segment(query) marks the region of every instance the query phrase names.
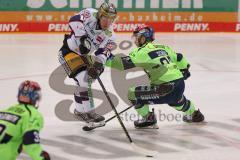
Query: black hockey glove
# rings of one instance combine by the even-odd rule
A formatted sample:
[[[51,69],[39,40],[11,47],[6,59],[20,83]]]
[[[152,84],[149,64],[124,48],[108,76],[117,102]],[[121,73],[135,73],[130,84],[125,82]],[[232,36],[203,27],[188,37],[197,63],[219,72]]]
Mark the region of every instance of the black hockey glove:
[[[90,40],[87,36],[83,36],[80,38],[80,42],[79,49],[81,54],[88,54],[90,52],[91,48],[91,44]]]
[[[97,56],[101,54],[106,56],[108,61],[110,59],[111,59],[115,56],[110,52],[112,51],[106,48],[98,48],[100,49],[96,50],[94,54]]]
[[[88,75],[93,79],[97,79],[97,77],[101,75],[101,74],[104,70],[104,67],[102,63],[96,61],[93,65],[88,67]]]
[[[186,69],[181,69],[180,71],[182,72],[184,80],[188,79],[191,75],[189,71],[190,66],[189,63]]]
[[[41,157],[45,158],[42,160],[51,160],[50,156],[46,151],[42,151],[41,156]]]

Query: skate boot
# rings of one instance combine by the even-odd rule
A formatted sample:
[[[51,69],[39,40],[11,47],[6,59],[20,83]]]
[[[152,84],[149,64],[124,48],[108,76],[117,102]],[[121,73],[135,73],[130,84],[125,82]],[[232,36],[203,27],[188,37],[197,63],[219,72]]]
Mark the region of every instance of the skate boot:
[[[80,112],[75,109],[74,112],[74,117],[80,121],[83,121],[89,123],[91,119],[88,115],[88,113],[84,112]]]
[[[87,114],[90,119],[90,120],[87,126],[89,131],[89,129],[91,130],[95,128],[96,128],[100,127],[105,126],[105,120],[104,122],[105,118],[104,117],[94,112],[96,111],[93,110],[87,113]]]
[[[197,122],[203,122],[204,120],[204,115],[200,112],[199,108],[198,110],[194,111],[192,115],[184,115],[183,117],[183,121],[188,123]]]
[[[92,120],[89,121],[94,122],[95,122],[95,123],[104,121],[106,119],[104,117],[94,112],[96,111],[93,110],[87,113],[88,117]]]
[[[156,115],[154,113],[154,108],[151,113],[150,111],[147,116],[142,119],[135,121],[134,120],[134,124],[135,128],[140,129],[148,129],[146,128],[154,129],[158,129],[159,127],[157,126],[157,122]]]

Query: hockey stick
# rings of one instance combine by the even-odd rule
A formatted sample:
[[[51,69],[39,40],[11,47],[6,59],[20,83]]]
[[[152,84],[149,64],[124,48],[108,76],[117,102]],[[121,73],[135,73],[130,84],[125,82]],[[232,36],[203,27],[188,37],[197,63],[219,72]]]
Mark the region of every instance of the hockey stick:
[[[115,107],[114,106],[114,105],[107,92],[99,76],[98,75],[97,79],[104,93],[110,104],[110,105],[114,111],[119,122],[127,137],[130,143],[133,148],[134,151],[142,155],[145,155],[147,157],[154,157],[152,156],[157,154],[158,153],[151,151],[147,150],[139,147],[135,145],[127,130],[120,117]]]
[[[82,127],[83,130],[86,131],[90,131],[96,128],[102,127],[105,126],[106,123],[110,121],[116,117],[118,116],[115,115],[113,116],[108,119],[104,121],[104,124],[94,125],[96,126],[92,125],[94,126],[89,125],[91,126],[87,125]],[[133,107],[133,105],[130,106],[122,111],[118,113],[119,115],[123,113],[129,109]]]
[[[129,109],[133,107],[133,105],[130,106],[122,111],[118,113],[119,115],[123,113]],[[118,116],[116,115],[115,115],[111,117],[104,122],[106,123],[110,121],[116,117]]]

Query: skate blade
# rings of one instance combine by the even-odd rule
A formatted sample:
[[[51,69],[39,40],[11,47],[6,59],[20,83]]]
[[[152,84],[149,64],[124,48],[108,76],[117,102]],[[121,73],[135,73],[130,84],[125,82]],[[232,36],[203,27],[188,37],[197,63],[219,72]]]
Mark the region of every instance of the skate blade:
[[[153,125],[145,127],[137,127],[135,126],[136,129],[159,129],[158,125],[154,124],[156,125]]]
[[[208,122],[204,120],[205,121],[199,122],[184,122],[185,125],[200,126],[204,126],[208,124]]]
[[[105,121],[100,121],[102,122],[91,122],[87,123],[87,126],[90,127],[94,127],[95,128],[99,126],[104,126],[106,124]]]
[[[204,120],[205,121],[199,122],[193,122],[189,124],[198,125],[206,125],[208,122]]]
[[[103,122],[100,122],[97,124],[93,122],[91,122],[87,125],[82,127],[83,130],[86,131],[90,131],[96,128],[102,127],[105,126],[106,122],[105,124],[105,121],[101,121]]]

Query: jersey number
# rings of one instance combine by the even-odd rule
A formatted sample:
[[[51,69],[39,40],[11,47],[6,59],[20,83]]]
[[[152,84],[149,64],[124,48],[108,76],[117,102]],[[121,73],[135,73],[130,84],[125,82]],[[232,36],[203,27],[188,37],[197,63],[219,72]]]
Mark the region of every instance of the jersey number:
[[[40,143],[40,138],[39,133],[35,131],[33,134],[34,134],[34,140],[36,143]]]
[[[160,58],[160,62],[163,66],[165,64],[169,64],[170,63],[170,59],[167,57],[162,57]]]
[[[170,64],[170,58],[168,57],[162,57],[158,60],[160,60],[161,65]],[[158,64],[152,67],[154,69],[158,69],[156,68],[162,67]]]
[[[0,124],[0,138],[2,134],[3,134],[5,129],[6,129],[6,126],[2,124]]]

